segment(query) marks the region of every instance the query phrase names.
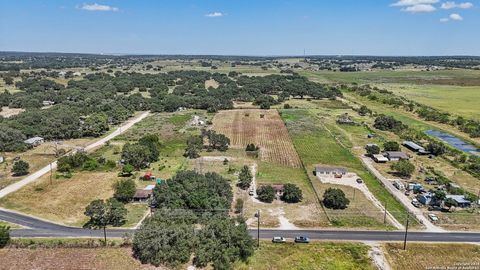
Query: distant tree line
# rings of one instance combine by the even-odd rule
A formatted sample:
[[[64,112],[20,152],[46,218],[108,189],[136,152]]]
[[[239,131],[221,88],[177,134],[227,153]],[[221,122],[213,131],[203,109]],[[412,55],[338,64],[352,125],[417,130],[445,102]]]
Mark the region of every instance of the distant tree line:
[[[174,71],[166,73],[152,74],[128,73],[118,71],[113,74],[103,73],[88,74],[79,80],[70,80],[66,86],[35,73],[31,76],[25,76],[15,85],[23,91],[13,94],[7,91],[0,94],[0,106],[26,109],[26,111],[8,119],[0,118],[0,151],[20,151],[26,148],[22,141],[29,137],[38,136],[48,139],[68,139],[89,136],[95,137],[104,134],[111,126],[122,122],[132,115],[134,111],[151,110],[155,112],[171,112],[184,108],[204,109],[210,112],[233,108],[234,100],[254,102],[263,108],[267,108],[291,97],[333,98],[342,94],[336,87],[327,87],[297,75],[272,75],[263,77],[235,76],[235,80],[225,74],[196,71]],[[214,79],[220,84],[218,88],[205,89],[205,80]],[[53,102],[54,106],[43,109],[44,101]],[[136,88],[139,92],[133,93]],[[171,94],[168,89],[173,89]]]

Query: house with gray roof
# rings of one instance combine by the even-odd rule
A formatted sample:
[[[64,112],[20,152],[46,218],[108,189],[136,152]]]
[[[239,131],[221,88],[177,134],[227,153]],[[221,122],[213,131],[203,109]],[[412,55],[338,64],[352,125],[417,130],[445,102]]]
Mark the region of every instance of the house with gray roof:
[[[385,156],[391,161],[408,160],[410,158],[406,153],[398,151],[388,151],[383,155]]]
[[[320,165],[315,167],[315,175],[320,176],[340,176],[340,177],[347,174],[347,169],[343,167],[324,166],[320,166]]]
[[[36,136],[37,137],[33,137],[28,139],[24,141],[24,143],[32,146],[36,146],[40,145],[44,143],[44,138]]]
[[[458,207],[462,208],[466,208],[471,206],[471,202],[470,201],[466,199],[464,195],[446,195],[446,199],[453,199],[458,205]]]

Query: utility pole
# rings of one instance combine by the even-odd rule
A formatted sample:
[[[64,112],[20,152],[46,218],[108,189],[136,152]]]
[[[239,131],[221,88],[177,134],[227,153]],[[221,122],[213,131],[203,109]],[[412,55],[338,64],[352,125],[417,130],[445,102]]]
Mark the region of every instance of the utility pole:
[[[261,211],[257,210],[257,248],[259,247],[260,243],[260,212]]]
[[[384,224],[386,225],[387,210],[387,202],[385,202],[384,211]]]
[[[54,184],[53,183],[52,176],[53,172],[52,163],[48,164],[50,165],[50,185]]]
[[[406,228],[405,231],[404,244],[403,249],[406,250],[407,238],[408,233],[409,219],[409,213],[407,212]]]
[[[352,201],[356,200],[355,199],[355,196],[356,188],[353,188],[353,196]]]

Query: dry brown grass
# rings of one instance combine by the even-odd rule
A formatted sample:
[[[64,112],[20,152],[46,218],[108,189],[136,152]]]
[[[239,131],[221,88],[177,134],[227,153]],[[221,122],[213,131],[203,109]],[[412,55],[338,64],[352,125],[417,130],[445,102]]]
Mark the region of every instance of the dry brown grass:
[[[11,108],[4,106],[6,107],[2,107],[0,111],[0,116],[5,117],[3,118],[8,118],[19,114],[20,113],[25,111],[25,109],[17,108]]]
[[[12,176],[11,170],[14,162],[14,158],[18,157],[19,158],[29,163],[29,172],[32,173],[42,168],[52,162],[56,159],[53,144],[54,143],[48,142],[36,147],[31,149],[27,151],[20,153],[7,152],[4,156],[6,160],[3,164],[0,164],[0,188],[1,188],[18,181],[24,178],[26,176],[16,177]],[[58,147],[70,152],[75,146],[85,146],[92,140],[88,138],[82,139],[76,139],[68,140],[64,141],[62,145]]]
[[[406,269],[413,270],[417,269],[421,270],[428,269],[479,269],[480,263],[480,246],[476,245],[460,244],[427,244],[411,243],[407,245],[407,251],[402,250],[403,245],[399,243],[386,243],[383,247],[387,259],[393,270],[402,270]],[[468,265],[472,268],[467,268]]]
[[[147,269],[148,266],[143,265],[132,257],[130,248],[47,248],[29,249],[25,248],[17,249],[11,249],[7,248],[0,250],[0,269],[4,270],[41,269],[89,269],[104,270],[117,269],[122,270]]]
[[[211,87],[215,89],[219,87],[219,83],[213,79],[209,79],[211,80],[206,80],[205,83],[205,88],[207,89]]]
[[[68,225],[79,226],[84,224],[88,219],[84,215],[85,208],[93,199],[107,199],[113,195],[112,185],[117,179],[115,172],[80,172],[75,174],[71,179],[53,179],[53,184],[50,184],[49,175],[45,175],[35,183],[27,186],[14,193],[11,194],[0,200],[0,205],[5,208],[11,209]]]
[[[213,129],[220,133],[224,134],[231,139],[231,147],[238,148],[244,148],[248,144],[253,143],[260,146],[260,154],[261,160],[275,163],[296,168],[301,168],[301,162],[289,136],[286,128],[281,118],[276,110],[265,110],[249,109],[247,110],[236,110],[222,111],[216,114],[213,120],[214,125]],[[264,115],[263,119],[260,115]]]

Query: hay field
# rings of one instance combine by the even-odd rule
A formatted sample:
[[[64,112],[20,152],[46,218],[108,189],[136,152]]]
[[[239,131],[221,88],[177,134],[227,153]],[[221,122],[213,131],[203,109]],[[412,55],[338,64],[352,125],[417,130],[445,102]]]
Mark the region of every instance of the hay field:
[[[295,168],[301,168],[301,162],[289,136],[288,132],[281,118],[276,110],[265,110],[249,109],[247,110],[236,110],[222,111],[216,114],[213,120],[213,129],[218,132],[224,134],[229,137],[233,148],[245,148],[247,144],[253,143],[260,147],[260,156],[261,160],[275,163]]]

